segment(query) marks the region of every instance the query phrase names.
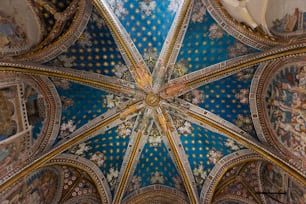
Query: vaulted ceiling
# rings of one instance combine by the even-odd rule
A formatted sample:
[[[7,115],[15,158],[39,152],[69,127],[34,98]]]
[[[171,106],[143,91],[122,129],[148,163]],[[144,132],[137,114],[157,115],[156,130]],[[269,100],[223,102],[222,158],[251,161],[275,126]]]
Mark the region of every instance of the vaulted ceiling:
[[[7,0],[0,3],[0,203],[149,203],[197,203],[306,203],[306,37],[306,4],[304,0],[232,0],[53,0]]]

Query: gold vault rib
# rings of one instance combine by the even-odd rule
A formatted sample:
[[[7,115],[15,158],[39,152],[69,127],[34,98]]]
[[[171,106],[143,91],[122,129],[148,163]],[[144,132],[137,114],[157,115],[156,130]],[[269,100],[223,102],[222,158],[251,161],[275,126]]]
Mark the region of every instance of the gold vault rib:
[[[126,169],[124,172],[124,175],[122,176],[122,180],[119,185],[118,190],[115,196],[115,200],[112,202],[116,204],[120,203],[122,197],[124,192],[124,186],[125,186],[129,176],[129,173],[131,169],[132,165],[134,161],[134,158],[136,154],[138,148],[142,135],[142,129],[141,131],[137,133],[137,135],[136,140],[134,145],[129,159],[128,162]]]
[[[54,72],[45,70],[34,69],[28,68],[14,67],[4,66],[0,66],[0,72],[17,72],[27,74],[40,75],[50,77],[55,77],[64,79],[74,81],[93,86],[103,88],[101,89],[109,90],[122,93],[124,94],[129,93],[134,93],[138,91],[136,90],[131,89],[133,88],[123,87],[118,84],[114,84],[106,83],[100,81],[96,81],[82,77],[76,74],[74,76],[73,74],[59,73],[55,71]]]
[[[184,1],[182,7],[179,11],[179,13],[177,13],[175,18],[176,23],[173,23],[167,36],[166,41],[164,44],[159,57],[158,62],[158,69],[154,69],[153,74],[152,73],[155,83],[153,86],[153,92],[157,92],[165,81],[167,80],[165,79],[167,71],[170,67],[169,68],[170,59],[172,55],[177,55],[177,53],[173,52],[175,48],[175,45],[181,41],[187,29],[183,27],[186,22],[189,18],[192,8],[192,1],[188,0]],[[167,41],[168,38],[170,38],[170,42],[168,44]],[[174,63],[171,60],[171,64]],[[176,18],[177,18],[179,19],[177,21]]]
[[[132,65],[130,68],[131,73],[139,87],[145,90],[150,90],[152,87],[152,78],[150,74],[146,68],[142,65],[138,63],[134,56],[125,39],[123,38],[117,23],[115,21],[110,14],[108,10],[105,5],[104,6],[105,2],[104,0],[93,0],[93,2],[99,11],[106,21],[111,31],[120,45],[122,49],[123,49]],[[142,84],[145,83],[144,85]]]
[[[196,77],[195,75],[198,71],[193,72],[188,74],[184,76],[170,81],[165,85],[163,91],[162,89],[161,96],[164,98],[169,98],[177,96],[187,92],[211,82],[216,80],[223,76],[226,76],[239,70],[248,67],[264,62],[266,62],[281,58],[293,56],[301,54],[306,53],[306,47],[303,43],[297,44],[291,45],[290,44],[291,48],[286,48],[285,46],[271,49],[271,51],[267,51],[265,56],[263,53],[250,55],[247,57],[251,58],[253,55],[252,59],[246,59],[246,57],[241,58],[242,63],[238,62],[236,58],[231,60],[227,60],[226,64],[234,63],[234,65],[226,65],[220,70],[215,71],[211,68],[202,68],[205,69],[209,69],[209,71],[205,73],[199,73]],[[277,49],[287,49],[284,51],[277,51]],[[209,81],[210,82],[204,82]]]
[[[186,0],[182,3],[184,4],[180,14],[177,14],[181,16],[180,17],[178,21],[178,23],[175,29],[175,31],[173,35],[174,37],[172,38],[164,60],[165,65],[166,67],[168,63],[173,50],[176,42],[179,35],[178,35],[180,31],[187,13],[188,13],[188,10],[191,3],[191,0]]]
[[[122,37],[121,36],[119,31],[118,33],[118,27],[114,24],[113,19],[109,16],[108,12],[103,4],[101,0],[93,0],[93,2],[100,13],[104,18],[106,21],[108,26],[112,32],[114,34],[120,45],[124,50],[133,66],[137,66],[137,63],[133,56]]]
[[[120,175],[122,171],[123,172],[120,180],[119,184],[114,196],[113,201],[114,204],[120,203],[125,191],[126,185],[129,180],[130,177],[133,172],[134,169],[131,168],[135,167],[135,162],[137,162],[137,150],[141,151],[143,148],[144,143],[141,142],[144,140],[144,131],[146,130],[148,122],[149,122],[148,117],[149,113],[149,109],[145,109],[144,113],[145,114],[138,119],[137,118],[138,122],[140,119],[142,122],[141,126],[138,131],[135,132],[136,136],[134,142],[130,142],[134,140],[134,132],[137,128],[134,129],[130,139],[129,146],[131,145],[133,146],[131,151],[127,150],[125,154],[123,162],[128,161],[126,162],[127,164],[125,168],[122,164],[122,166],[120,171]]]
[[[196,79],[191,80],[186,83],[188,86],[192,86],[206,80],[224,75],[225,75],[243,68],[246,67],[252,66],[260,63],[276,59],[278,58],[287,57],[287,56],[299,54],[306,53],[306,47],[302,47],[296,49],[284,51],[277,53],[272,53],[266,56],[261,57],[256,59],[252,59],[248,60],[242,64],[229,67],[221,71],[212,73],[209,74]]]
[[[115,121],[120,119],[120,113],[115,113],[115,114],[102,121],[97,125],[96,125],[92,128],[77,136],[72,138],[66,142],[60,145],[49,152],[41,156],[40,157],[17,173],[12,177],[5,181],[0,187],[0,192],[2,192],[21,178],[25,176],[31,172],[32,171],[40,167],[49,160],[76,144],[100,129],[110,124]],[[129,105],[131,106],[140,101],[135,101],[134,104]],[[128,109],[129,107],[125,108]]]
[[[178,152],[175,144],[172,138],[170,132],[169,134],[169,129],[173,129],[171,127],[167,127],[168,125],[165,115],[164,116],[165,112],[163,111],[162,110],[163,113],[162,114],[156,113],[160,116],[156,116],[156,119],[159,123],[160,127],[163,131],[167,138],[169,142],[174,155],[176,161],[175,161],[183,178],[183,181],[185,185],[187,193],[188,193],[190,200],[192,204],[196,204],[198,199],[197,198],[197,197],[193,192],[191,184],[191,182],[189,182],[189,180],[183,165]]]

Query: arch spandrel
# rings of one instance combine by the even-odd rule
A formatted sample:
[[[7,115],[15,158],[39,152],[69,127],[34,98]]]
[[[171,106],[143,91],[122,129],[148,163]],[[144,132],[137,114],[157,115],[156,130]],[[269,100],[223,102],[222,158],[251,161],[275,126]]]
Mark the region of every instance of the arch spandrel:
[[[293,57],[289,59],[271,63],[264,66],[257,70],[251,88],[251,95],[250,100],[252,116],[257,134],[263,142],[267,142],[271,147],[282,153],[282,156],[287,159],[297,170],[303,172],[305,176],[306,167],[305,160],[305,132],[305,124],[306,118],[305,113],[306,109],[305,76],[305,71],[306,59],[304,55],[299,57]]]

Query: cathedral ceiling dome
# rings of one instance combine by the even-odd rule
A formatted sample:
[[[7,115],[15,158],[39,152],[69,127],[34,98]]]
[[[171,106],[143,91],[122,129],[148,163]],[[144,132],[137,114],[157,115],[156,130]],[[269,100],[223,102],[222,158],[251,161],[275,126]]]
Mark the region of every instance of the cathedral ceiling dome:
[[[0,2],[0,203],[62,203],[66,204],[131,203],[193,203],[305,203],[306,193],[306,25],[306,2],[302,0],[229,0],[43,0],[8,0]]]

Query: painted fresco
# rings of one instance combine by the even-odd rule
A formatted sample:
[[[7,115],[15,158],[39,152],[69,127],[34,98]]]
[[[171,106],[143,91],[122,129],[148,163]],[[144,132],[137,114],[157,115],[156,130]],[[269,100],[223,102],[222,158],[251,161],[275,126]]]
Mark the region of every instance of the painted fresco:
[[[273,27],[272,25],[271,31],[277,34],[278,33],[288,33],[297,32],[295,31],[306,29],[306,13],[298,9],[300,8],[296,8],[292,13],[286,13],[283,17],[279,19],[275,19],[273,22]]]
[[[276,74],[268,87],[266,97],[265,97],[268,119],[271,123],[276,136],[279,142],[296,156],[305,158],[306,148],[306,65],[288,65]]]
[[[17,24],[15,18],[10,16],[6,16],[0,13],[0,49],[3,48],[7,48],[23,46],[25,44],[26,40],[26,35],[22,27]]]
[[[59,176],[58,172],[52,169],[41,170],[36,172],[29,177],[27,179],[25,183],[21,185],[18,189],[14,191],[7,197],[0,202],[2,204],[12,204],[10,203],[27,204],[29,203],[34,204],[47,204],[57,202],[54,199],[58,189],[59,185],[59,179],[58,181]]]
[[[12,87],[9,87],[0,89],[0,141],[5,139],[17,133],[17,124],[15,120],[14,119],[15,108],[14,104],[17,94],[17,90],[16,86]]]
[[[306,201],[306,188],[299,184],[291,178],[287,176],[287,174],[277,167],[269,163],[264,163],[261,168],[262,184],[263,188],[263,192],[267,192],[266,197],[267,204],[268,203],[277,203],[276,201],[280,201],[278,203],[287,203],[304,204]],[[279,194],[275,194],[275,192],[279,192]]]
[[[25,145],[20,141],[22,141],[22,137],[17,137],[8,143],[0,143],[0,179],[13,169],[23,166],[22,160],[23,161],[24,160],[26,156],[23,152],[24,152]]]

